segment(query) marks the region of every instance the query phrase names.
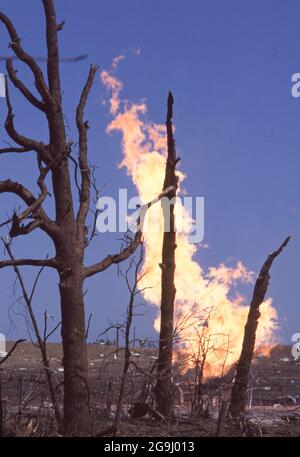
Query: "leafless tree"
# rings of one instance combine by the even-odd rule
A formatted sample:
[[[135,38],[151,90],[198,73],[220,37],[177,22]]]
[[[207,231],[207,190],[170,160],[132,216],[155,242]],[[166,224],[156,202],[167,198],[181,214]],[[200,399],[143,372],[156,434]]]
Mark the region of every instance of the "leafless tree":
[[[289,236],[277,250],[270,254],[261,269],[255,284],[253,295],[244,332],[244,336],[241,354],[237,366],[235,379],[232,389],[229,410],[230,416],[236,421],[243,419],[245,412],[247,397],[247,391],[250,369],[255,347],[256,332],[260,316],[260,306],[263,302],[268,288],[270,277],[269,272],[275,259],[279,256],[290,240]]]
[[[26,207],[22,212],[15,211],[9,221],[11,238],[29,234],[38,229],[42,230],[53,242],[55,249],[55,257],[47,259],[38,259],[26,258],[4,260],[0,262],[0,268],[17,266],[48,267],[57,271],[59,280],[64,360],[64,411],[63,426],[65,435],[85,435],[90,433],[90,423],[88,373],[84,303],[84,281],[131,256],[141,242],[142,231],[138,230],[130,243],[117,253],[113,254],[90,266],[85,266],[84,261],[85,252],[90,240],[87,219],[90,207],[91,189],[91,171],[88,158],[88,123],[83,116],[88,98],[98,67],[92,64],[76,110],[76,119],[79,149],[78,168],[80,172],[81,181],[74,191],[69,166],[69,160],[77,162],[73,155],[73,141],[67,140],[63,110],[59,60],[58,32],[63,29],[63,24],[57,24],[54,0],[42,0],[46,21],[47,63],[47,80],[38,62],[24,50],[21,39],[13,23],[4,13],[0,12],[0,20],[6,28],[10,38],[10,47],[16,57],[28,67],[33,76],[36,92],[32,91],[18,76],[12,59],[7,60],[6,65],[8,76],[6,80],[6,93],[7,115],[4,127],[14,144],[0,149],[0,154],[17,154],[21,157],[35,151],[38,170],[37,179],[40,194],[37,198],[33,192],[21,183],[10,180],[0,181],[0,194],[7,193],[14,194],[22,200]],[[8,78],[29,103],[44,115],[48,124],[49,138],[46,144],[38,139],[32,139],[16,130],[13,108],[10,97]],[[49,196],[46,178],[51,178],[55,219],[53,221],[42,205]],[[79,209],[73,201],[78,190]]]
[[[35,279],[31,293],[28,293],[20,270],[18,266],[14,266],[13,268],[15,272],[22,292],[22,296],[25,302],[27,312],[28,312],[35,339],[36,339],[41,355],[46,378],[54,411],[59,433],[62,433],[62,416],[56,389],[55,383],[53,377],[53,373],[50,366],[50,360],[47,351],[47,342],[50,338],[60,326],[60,323],[52,329],[48,331],[48,321],[47,312],[44,313],[44,330],[42,334],[39,328],[38,322],[35,315],[32,303],[39,279],[44,267],[40,269]],[[12,263],[15,259],[9,243],[3,239],[2,240]]]
[[[230,340],[229,335],[222,333],[212,333],[209,329],[213,326],[214,312],[214,307],[203,308],[196,302],[189,312],[178,316],[175,326],[174,335],[174,344],[178,348],[177,353],[176,368],[187,373],[186,377],[190,395],[191,403],[191,416],[199,416],[207,413],[211,399],[211,395],[216,396],[216,386],[220,384],[225,372],[226,363],[230,350]],[[214,387],[211,392],[209,388],[210,382],[207,372],[213,380]],[[215,376],[212,371],[215,363],[219,368]]]
[[[137,261],[133,258],[124,276],[129,293],[129,303],[127,309],[127,313],[125,327],[125,346],[124,351],[125,351],[123,368],[119,393],[115,417],[114,428],[115,426],[115,436],[119,433],[124,400],[129,367],[131,362],[131,350],[130,346],[131,344],[130,335],[134,314],[134,308],[136,296],[141,293],[142,289],[140,289],[139,285],[144,276],[140,271],[143,260],[143,247],[141,246],[139,255]],[[134,269],[132,284],[130,280],[130,272],[132,268]]]
[[[161,274],[161,311],[160,332],[159,353],[157,367],[157,374],[156,397],[159,411],[164,416],[168,416],[172,415],[172,399],[170,394],[172,381],[172,365],[174,322],[174,307],[176,292],[175,284],[174,280],[175,276],[175,267],[176,235],[174,209],[177,189],[178,185],[178,178],[176,174],[176,166],[179,160],[176,155],[176,151],[173,128],[173,110],[174,100],[171,91],[168,98],[167,118],[166,122],[168,153],[163,190],[167,190],[171,185],[172,189],[167,195],[171,205],[162,205],[164,220],[164,232],[162,253]]]

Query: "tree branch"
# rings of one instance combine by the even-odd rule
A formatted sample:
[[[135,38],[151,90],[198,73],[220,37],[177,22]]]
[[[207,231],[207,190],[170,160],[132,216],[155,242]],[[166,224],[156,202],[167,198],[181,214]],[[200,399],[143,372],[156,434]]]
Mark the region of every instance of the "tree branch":
[[[50,159],[46,146],[41,142],[36,141],[32,139],[27,138],[19,134],[16,130],[14,124],[14,116],[9,94],[7,78],[6,76],[6,102],[8,111],[7,116],[5,123],[5,128],[9,136],[19,145],[26,149],[36,151],[42,160],[46,163],[48,163]]]
[[[32,214],[35,214],[37,210],[41,207],[48,194],[48,190],[46,185],[44,181],[45,181],[46,177],[50,170],[51,170],[62,160],[63,156],[55,156],[48,165],[44,168],[39,164],[40,175],[38,179],[37,183],[41,191],[40,195],[22,214],[18,216],[19,222],[27,218]]]
[[[52,102],[52,98],[47,87],[45,83],[44,78],[42,71],[37,63],[32,56],[31,56],[24,51],[21,45],[21,41],[15,28],[13,24],[9,18],[5,14],[0,11],[0,20],[5,26],[10,36],[11,41],[10,46],[18,58],[28,66],[31,70],[35,78],[35,85],[43,100],[47,104]]]
[[[48,216],[40,205],[40,201],[37,205],[38,200],[33,195],[25,186],[16,182],[9,180],[4,181],[0,181],[0,194],[5,193],[12,193],[20,197],[28,206],[30,210],[28,215],[32,213],[32,208],[36,212],[36,216],[41,220],[41,228],[48,234],[53,237],[57,234],[59,229],[55,223]],[[6,222],[13,222],[13,218]]]
[[[156,203],[160,201],[163,197],[167,195],[174,190],[174,186],[170,186],[154,199],[141,207],[139,217],[137,221],[137,230],[134,238],[120,253],[108,256],[100,262],[93,265],[85,268],[84,277],[87,278],[92,276],[107,269],[113,264],[118,264],[129,258],[136,250],[142,242],[143,228],[145,219],[148,209]]]
[[[11,349],[6,356],[2,359],[0,359],[0,366],[6,362],[10,357],[13,353],[19,344],[20,344],[26,341],[25,339],[19,339],[19,340],[15,342],[15,343]]]
[[[109,268],[113,264],[118,264],[127,259],[135,252],[138,247],[142,242],[142,231],[138,231],[135,236],[131,243],[123,249],[120,253],[113,255],[109,255],[104,259],[100,262],[92,266],[85,268],[85,278],[90,277]]]
[[[76,121],[79,134],[79,165],[81,173],[81,179],[82,179],[80,195],[80,206],[77,217],[77,221],[78,227],[81,233],[84,233],[85,222],[89,210],[90,198],[90,189],[91,185],[90,170],[88,162],[88,144],[87,137],[88,123],[84,121],[84,111],[88,97],[94,81],[95,75],[98,69],[98,65],[91,65],[87,81],[83,89],[77,109],[76,114]]]
[[[18,236],[26,235],[38,228],[41,227],[42,223],[39,219],[37,219],[31,222],[25,226],[20,226],[19,218],[15,215],[14,216],[11,222],[14,222],[13,223],[12,227],[10,231],[10,235],[13,239],[14,238]],[[17,219],[17,221],[15,224],[14,221]]]
[[[1,154],[12,153],[19,153],[17,154],[25,153],[31,151],[31,149],[29,148],[19,147],[21,148],[15,147],[8,147],[6,148],[1,148],[0,151],[0,156]]]
[[[6,268],[9,267],[28,266],[37,267],[48,267],[52,268],[57,269],[59,268],[59,264],[55,258],[50,259],[20,259],[8,260],[4,261],[0,261],[0,269]]]
[[[50,92],[56,103],[61,103],[61,87],[59,73],[59,49],[57,35],[58,29],[58,25],[56,21],[56,14],[54,5],[53,0],[42,0],[44,8],[46,20],[46,32],[48,55],[47,64],[48,76],[48,80]]]
[[[16,76],[17,72],[14,68],[12,60],[10,59],[11,60],[7,60],[6,67],[9,77],[13,84],[33,106],[40,110],[44,112],[46,111],[45,104],[37,99],[25,85],[20,79]]]

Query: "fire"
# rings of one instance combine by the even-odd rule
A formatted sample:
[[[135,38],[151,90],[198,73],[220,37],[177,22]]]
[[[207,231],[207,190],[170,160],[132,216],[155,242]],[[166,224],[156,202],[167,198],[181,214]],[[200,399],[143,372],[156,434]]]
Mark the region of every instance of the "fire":
[[[270,345],[266,346],[262,346],[257,349],[256,354],[256,355],[266,357],[270,357],[272,350],[274,347],[274,345]]]
[[[187,232],[193,221],[180,202],[176,207],[175,217],[185,221],[185,231],[177,235],[176,266],[176,320],[175,341],[179,344],[181,357],[185,355],[185,368],[193,366],[205,357],[205,375],[220,375],[226,372],[237,359],[241,349],[248,310],[244,298],[238,295],[231,299],[232,289],[239,283],[253,282],[254,275],[239,261],[234,269],[223,264],[210,268],[208,272],[204,272],[200,265],[193,259],[198,247],[187,242]],[[165,125],[152,123],[146,119],[147,107],[145,102],[135,103],[119,98],[124,85],[114,74],[121,57],[114,60],[110,71],[101,71],[102,82],[110,94],[110,112],[113,117],[107,128],[107,133],[120,132],[122,136],[122,145],[123,159],[120,166],[125,167],[134,184],[143,203],[150,201],[160,193],[163,185],[167,150]],[[146,288],[143,293],[145,300],[160,306],[161,276],[160,268],[162,245],[162,230],[155,233],[144,232],[145,257],[143,271],[147,273],[144,280]],[[261,316],[257,332],[257,347],[275,343],[274,334],[277,327],[277,312],[272,306],[272,300],[268,299],[261,305]],[[180,193],[185,176],[181,171],[179,173]],[[155,330],[159,331],[159,316],[154,323]],[[151,217],[151,211],[158,211],[152,208],[147,217]]]

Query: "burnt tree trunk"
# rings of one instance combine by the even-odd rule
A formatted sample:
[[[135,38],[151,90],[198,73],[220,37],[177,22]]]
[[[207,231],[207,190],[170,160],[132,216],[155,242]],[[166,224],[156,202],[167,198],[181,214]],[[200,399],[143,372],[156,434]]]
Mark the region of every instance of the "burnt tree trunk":
[[[89,391],[88,386],[88,365],[86,339],[86,332],[84,306],[83,291],[83,271],[81,259],[75,255],[77,251],[80,255],[81,248],[77,249],[75,244],[73,253],[69,253],[64,262],[66,270],[61,272],[59,286],[61,301],[62,327],[62,334],[64,361],[64,435],[84,435],[90,433]]]
[[[167,130],[168,155],[167,159],[164,185],[163,190],[173,187],[162,201],[162,205],[164,221],[164,230],[162,254],[162,262],[160,266],[162,271],[161,282],[161,314],[160,331],[159,352],[157,368],[156,400],[160,413],[167,416],[172,414],[172,398],[171,394],[172,380],[172,365],[174,314],[174,306],[176,291],[174,280],[176,264],[175,263],[176,239],[174,210],[178,180],[176,173],[177,158],[172,124],[174,99],[170,91],[168,99],[168,106],[166,126]],[[166,198],[169,200],[169,205],[164,204]]]
[[[250,369],[255,347],[256,332],[260,316],[260,312],[259,309],[264,300],[268,288],[270,277],[269,272],[274,260],[288,244],[290,238],[289,236],[278,249],[268,256],[268,258],[262,267],[256,281],[252,299],[244,332],[244,336],[241,354],[238,362],[234,382],[232,389],[229,410],[229,415],[235,420],[242,419],[245,413],[247,398],[247,392]]]

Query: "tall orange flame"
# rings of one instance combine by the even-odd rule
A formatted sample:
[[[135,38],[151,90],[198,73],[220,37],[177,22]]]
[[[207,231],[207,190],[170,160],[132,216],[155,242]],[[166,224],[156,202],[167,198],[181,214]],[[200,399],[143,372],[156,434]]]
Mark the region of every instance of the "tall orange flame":
[[[211,267],[206,274],[201,267],[193,258],[197,250],[196,245],[188,244],[187,233],[193,221],[181,203],[176,206],[175,216],[185,221],[185,231],[178,234],[177,239],[175,285],[176,283],[176,340],[180,342],[181,353],[185,352],[187,366],[191,366],[206,354],[205,373],[211,375],[221,375],[237,360],[242,346],[244,327],[248,312],[244,297],[228,298],[232,288],[239,282],[253,282],[254,275],[239,261],[234,269],[221,264],[217,267]],[[125,167],[134,184],[143,203],[150,201],[161,192],[164,178],[167,149],[165,126],[149,122],[146,118],[147,107],[145,102],[137,103],[121,100],[120,93],[124,84],[113,74],[121,57],[115,59],[110,71],[101,71],[101,81],[110,93],[110,111],[113,117],[107,128],[108,134],[114,131],[121,132],[123,159],[120,166]],[[162,245],[162,230],[144,234],[145,256],[143,271],[147,273],[144,280],[147,287],[143,293],[145,300],[160,306],[161,276],[160,268]],[[274,341],[274,333],[277,327],[277,315],[270,298],[261,305],[261,316],[257,332],[257,346],[271,345]],[[181,171],[179,174],[180,190],[185,176]],[[159,316],[154,323],[157,332],[159,328]],[[148,218],[154,209],[150,209]]]

